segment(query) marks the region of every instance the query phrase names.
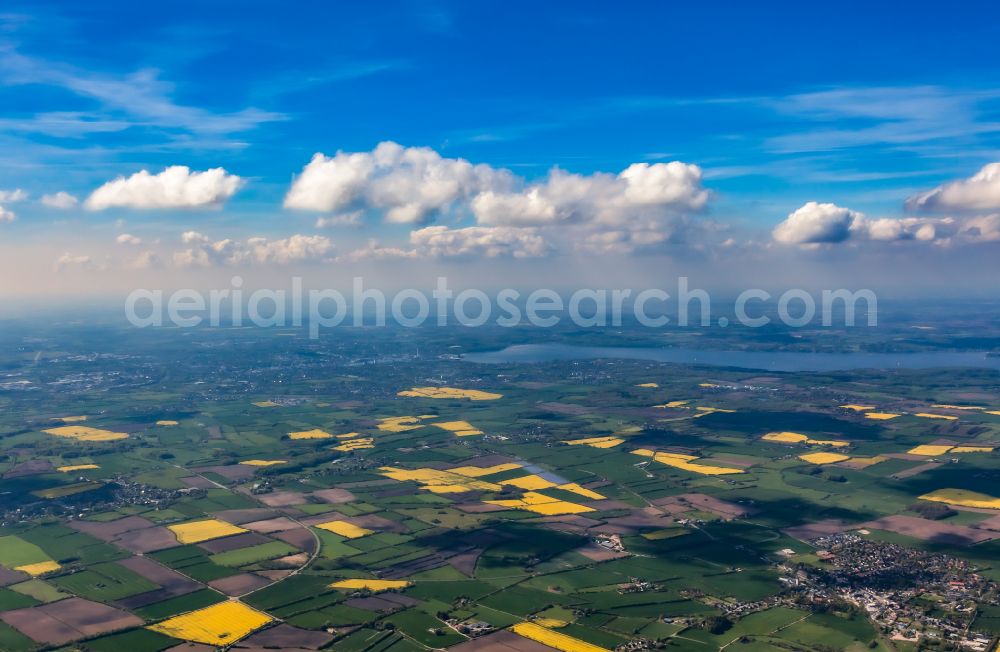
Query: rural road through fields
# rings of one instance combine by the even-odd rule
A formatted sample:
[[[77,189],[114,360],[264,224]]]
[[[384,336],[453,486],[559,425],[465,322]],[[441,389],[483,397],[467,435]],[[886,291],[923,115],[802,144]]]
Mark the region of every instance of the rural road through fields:
[[[805,616],[793,622],[781,626],[763,635],[768,636],[773,635],[783,630],[809,618],[813,614],[806,614]],[[739,641],[744,635],[741,635],[735,638],[730,642],[719,648],[719,652],[721,652],[731,645]]]
[[[315,549],[304,563],[287,575],[259,588],[237,596],[233,595],[231,599],[241,599],[265,589],[270,588],[291,577],[298,574],[312,564],[319,555],[321,551],[322,544],[321,540],[314,530],[305,525],[295,517],[286,513],[279,508],[273,508],[256,499],[253,494],[242,494],[199,473],[193,472],[191,474],[203,479],[216,487],[237,495],[249,497],[263,507],[280,512],[287,518],[308,531],[312,536],[315,542]],[[187,471],[184,467],[171,463],[173,467]]]

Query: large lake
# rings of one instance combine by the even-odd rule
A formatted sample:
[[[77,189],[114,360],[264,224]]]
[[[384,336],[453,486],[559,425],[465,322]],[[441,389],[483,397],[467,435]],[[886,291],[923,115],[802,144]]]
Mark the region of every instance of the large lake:
[[[672,363],[704,365],[770,371],[829,371],[863,369],[917,369],[970,367],[977,368],[1000,369],[1000,357],[988,357],[984,352],[954,352],[944,351],[909,353],[843,353],[714,351],[679,348],[657,348],[599,347],[558,344],[530,344],[509,346],[501,350],[465,354],[462,359],[467,362],[489,364],[512,363],[535,363],[562,360],[580,360],[604,358],[633,359]]]

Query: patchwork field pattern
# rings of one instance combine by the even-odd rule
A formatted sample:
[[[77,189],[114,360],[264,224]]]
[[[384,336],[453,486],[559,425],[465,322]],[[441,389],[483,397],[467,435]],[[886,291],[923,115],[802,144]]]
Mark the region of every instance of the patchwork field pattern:
[[[361,329],[314,342],[254,329],[208,332],[192,329],[171,338],[171,350],[92,361],[114,339],[90,340],[70,357],[45,348],[59,363],[30,364],[39,342],[4,368],[31,380],[36,389],[0,394],[0,650],[173,651],[223,648],[397,652],[450,649],[460,652],[588,652],[633,649],[813,652],[822,649],[912,652],[918,647],[892,635],[930,632],[941,642],[982,634],[990,650],[1000,632],[997,605],[968,595],[1000,581],[996,567],[1000,538],[1000,400],[987,373],[949,369],[947,377],[911,370],[820,373],[764,372],[619,359],[487,365],[460,358],[487,345],[460,330],[435,340],[433,334]],[[861,594],[819,579],[888,560],[901,560]],[[920,594],[891,593],[895,622],[857,605],[917,576]],[[61,379],[98,379],[117,384],[80,392]],[[671,344],[698,347],[697,337],[682,329],[669,335]],[[554,334],[580,343],[593,334]],[[770,347],[768,335],[745,346]],[[946,568],[943,582],[927,568]]]

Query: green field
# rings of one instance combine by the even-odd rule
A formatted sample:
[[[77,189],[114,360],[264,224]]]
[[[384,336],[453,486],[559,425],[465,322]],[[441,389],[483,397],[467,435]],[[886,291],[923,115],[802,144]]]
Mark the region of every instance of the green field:
[[[284,556],[298,552],[296,548],[282,542],[276,541],[216,554],[209,556],[211,562],[218,565],[230,567],[240,567],[275,558]]]
[[[49,556],[39,547],[17,536],[0,536],[0,564],[10,568],[42,562],[50,560]]]
[[[157,589],[158,585],[118,564],[112,563],[104,563],[91,566],[84,570],[52,578],[52,582],[61,589],[82,597],[99,601],[108,602]]]
[[[31,597],[40,602],[45,603],[53,602],[70,596],[70,594],[60,591],[57,587],[52,585],[50,582],[38,579],[34,579],[12,585],[8,587],[11,590]]]

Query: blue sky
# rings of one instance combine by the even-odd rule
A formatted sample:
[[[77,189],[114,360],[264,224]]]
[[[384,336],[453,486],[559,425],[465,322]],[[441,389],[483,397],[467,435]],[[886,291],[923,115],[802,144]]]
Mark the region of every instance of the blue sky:
[[[712,195],[704,205],[685,204],[695,222],[724,224],[734,241],[759,242],[798,208],[817,201],[849,212],[820,218],[820,231],[839,218],[835,233],[788,240],[794,245],[823,245],[857,239],[858,218],[906,218],[905,199],[969,177],[1000,158],[1000,70],[996,55],[1000,18],[996,3],[968,2],[950,10],[931,3],[710,3],[474,2],[300,3],[278,9],[272,3],[174,3],[159,10],[142,3],[14,3],[0,13],[0,166],[1,206],[16,217],[0,225],[0,246],[46,246],[77,260],[114,257],[96,244],[123,234],[161,246],[192,230],[214,241],[260,236],[275,239],[320,233],[315,220],[332,211],[282,208],[284,197],[314,153],[370,152],[382,141],[433,149],[439,156],[509,170],[521,190],[546,181],[553,166],[578,175],[617,174],[632,164],[678,161],[700,167],[699,185]],[[83,200],[104,183],[147,169],[153,175],[178,164],[197,172],[219,167],[240,178],[239,188],[211,206],[166,206],[151,211],[126,202],[103,210],[57,209],[39,200],[60,191]],[[461,200],[409,224],[385,224],[385,201],[371,198],[339,209],[364,211],[363,226],[321,228],[341,256],[370,239],[404,250],[411,230],[430,225],[495,227],[499,222],[473,217]],[[983,201],[945,206],[965,218],[1000,211]],[[615,230],[650,231],[616,216]],[[680,242],[676,223],[661,241]],[[538,220],[504,227],[549,228]],[[908,240],[923,224],[902,227]],[[19,188],[28,199],[10,200]]]

